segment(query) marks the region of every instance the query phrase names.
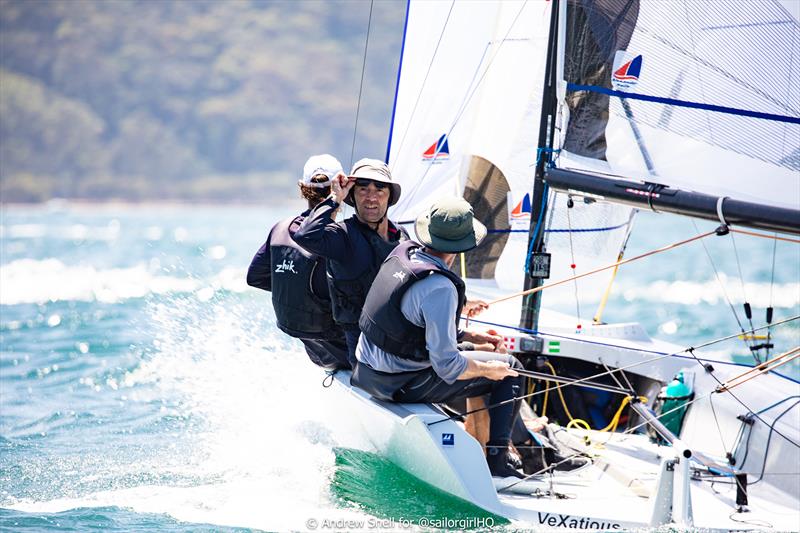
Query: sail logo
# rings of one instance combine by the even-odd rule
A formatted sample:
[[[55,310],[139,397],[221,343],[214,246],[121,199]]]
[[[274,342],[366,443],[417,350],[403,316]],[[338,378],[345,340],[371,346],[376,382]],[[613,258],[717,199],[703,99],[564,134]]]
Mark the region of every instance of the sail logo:
[[[522,199],[517,204],[512,210],[510,214],[510,220],[529,220],[531,215],[531,205],[530,194],[526,193]]]
[[[508,218],[508,222],[511,230],[517,231],[527,229],[530,222],[531,214],[531,195],[527,191],[521,198],[510,191],[507,194]]]
[[[637,84],[640,78],[643,60],[643,56],[639,55],[632,57],[627,53],[623,51],[617,51],[615,56],[612,77],[612,85],[615,90],[626,90],[631,88]]]
[[[442,441],[442,446],[454,446],[454,434],[452,433],[444,433],[441,435]]]
[[[437,141],[432,144],[423,152],[422,157],[423,161],[437,162],[449,159],[450,154],[449,149],[447,136],[446,134],[442,134]]]

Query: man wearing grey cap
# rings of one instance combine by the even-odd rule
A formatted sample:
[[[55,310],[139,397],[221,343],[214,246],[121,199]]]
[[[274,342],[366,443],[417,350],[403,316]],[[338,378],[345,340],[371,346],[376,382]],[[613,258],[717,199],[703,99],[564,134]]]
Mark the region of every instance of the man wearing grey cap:
[[[286,219],[273,226],[264,245],[259,249],[252,261],[247,274],[247,284],[271,292],[278,327],[285,333],[302,341],[309,357],[315,364],[330,370],[351,368],[348,357],[346,341],[342,329],[333,321],[326,271],[325,259],[306,250],[296,244],[291,237],[298,229],[311,210],[329,195],[332,181],[342,172],[341,163],[331,155],[323,154],[310,157],[304,167],[303,177],[298,183],[302,197],[308,201],[308,209],[298,216]]]
[[[356,351],[357,363],[351,383],[383,401],[444,403],[465,398],[489,395],[490,439],[487,445],[487,460],[492,476],[524,477],[511,464],[508,447],[520,407],[521,379],[516,371],[523,367],[515,357],[496,351],[459,351],[457,345],[457,326],[466,302],[464,282],[449,269],[457,254],[475,248],[487,233],[486,226],[473,218],[472,207],[462,198],[446,198],[436,202],[427,213],[417,218],[415,228],[418,242],[408,241],[397,247],[383,264],[367,297],[359,324],[363,332]],[[502,342],[501,338],[489,333],[467,332],[461,339],[477,343]]]
[[[341,326],[345,333],[351,365],[355,365],[355,350],[360,333],[358,322],[364,300],[375,276],[382,262],[400,241],[407,238],[406,233],[387,219],[388,207],[395,204],[401,196],[401,186],[393,181],[388,165],[379,160],[364,158],[355,163],[349,176],[340,175],[333,180],[330,196],[314,208],[292,237],[300,246],[327,259],[328,276],[334,319]],[[334,214],[343,201],[354,208],[356,214],[341,222],[334,221]]]

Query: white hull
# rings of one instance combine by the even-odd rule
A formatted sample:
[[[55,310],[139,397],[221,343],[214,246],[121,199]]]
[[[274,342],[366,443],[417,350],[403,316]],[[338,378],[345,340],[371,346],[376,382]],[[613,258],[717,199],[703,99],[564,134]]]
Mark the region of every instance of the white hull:
[[[517,480],[491,478],[480,445],[463,430],[462,425],[446,418],[437,407],[426,404],[396,404],[375,400],[364,392],[349,385],[350,372],[339,372],[334,382],[339,412],[348,412],[346,434],[353,439],[339,444],[376,452],[421,480],[490,512],[530,527],[601,530],[626,530],[643,527],[656,527],[667,524],[713,530],[749,530],[760,527],[781,531],[797,531],[800,527],[800,505],[796,495],[789,494],[764,481],[749,488],[748,513],[737,513],[735,486],[726,477],[713,485],[708,481],[692,480],[688,481],[689,495],[680,502],[681,468],[675,465],[674,484],[658,476],[666,461],[674,458],[676,450],[671,447],[660,447],[648,441],[647,436],[566,430],[556,433],[562,443],[571,443],[593,457],[593,463],[581,469],[526,481],[505,492],[496,489]],[[698,429],[704,424],[704,409],[697,407],[687,419],[687,432],[709,442],[718,437],[715,428]],[[788,445],[772,448],[770,455],[784,461],[797,449]],[[797,460],[783,463],[789,479],[796,484],[800,479]],[[780,428],[797,440],[800,427],[793,420]],[[715,404],[718,417],[725,418],[728,407],[718,400]],[[593,445],[586,447],[582,440],[587,434]],[[750,451],[763,458],[763,449]]]

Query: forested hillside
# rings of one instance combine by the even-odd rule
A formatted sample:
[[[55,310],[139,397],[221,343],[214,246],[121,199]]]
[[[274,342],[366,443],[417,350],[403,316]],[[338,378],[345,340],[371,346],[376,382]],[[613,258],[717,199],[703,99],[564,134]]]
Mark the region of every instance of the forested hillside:
[[[370,1],[152,0],[0,0],[0,199],[5,202],[40,201],[55,197],[91,199],[218,201],[279,201],[287,194],[296,195],[296,181],[308,154],[331,151],[349,165],[370,8]],[[405,2],[383,0],[374,2],[355,155],[384,158],[405,14]]]

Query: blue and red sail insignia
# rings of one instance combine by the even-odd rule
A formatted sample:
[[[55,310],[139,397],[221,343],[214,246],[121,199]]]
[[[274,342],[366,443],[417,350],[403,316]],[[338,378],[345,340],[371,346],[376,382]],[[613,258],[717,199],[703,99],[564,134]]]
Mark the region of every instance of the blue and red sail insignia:
[[[422,156],[424,160],[432,160],[445,159],[449,158],[449,149],[447,135],[444,134],[424,152]]]
[[[642,55],[639,55],[631,60],[626,62],[613,73],[614,80],[619,81],[637,81],[640,75],[642,64]]]
[[[510,215],[512,220],[515,219],[529,219],[531,215],[531,207],[530,194],[526,193],[522,199],[512,210]]]

